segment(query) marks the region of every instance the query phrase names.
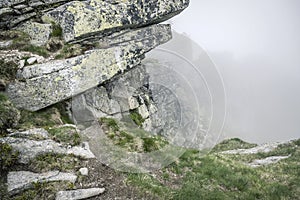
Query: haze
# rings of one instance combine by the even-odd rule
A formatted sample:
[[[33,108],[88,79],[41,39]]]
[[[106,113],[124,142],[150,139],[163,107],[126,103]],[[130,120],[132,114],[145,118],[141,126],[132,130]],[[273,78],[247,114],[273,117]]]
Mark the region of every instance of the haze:
[[[227,93],[227,107],[228,113],[224,133],[226,137],[238,137],[250,142],[260,143],[295,139],[300,137],[300,0],[294,0],[191,0],[190,7],[178,16],[171,20],[173,27],[177,32],[186,34],[206,50],[219,69],[224,80]]]

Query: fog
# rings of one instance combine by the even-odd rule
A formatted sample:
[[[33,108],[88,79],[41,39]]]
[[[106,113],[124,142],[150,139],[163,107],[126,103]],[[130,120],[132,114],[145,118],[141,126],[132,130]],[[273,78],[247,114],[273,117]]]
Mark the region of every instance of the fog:
[[[178,16],[169,21],[177,32],[186,34],[206,50],[218,68],[224,80],[227,96],[227,115],[224,133],[226,137],[238,137],[250,142],[260,143],[278,141],[284,141],[300,137],[300,0],[295,0],[191,0],[190,7]]]

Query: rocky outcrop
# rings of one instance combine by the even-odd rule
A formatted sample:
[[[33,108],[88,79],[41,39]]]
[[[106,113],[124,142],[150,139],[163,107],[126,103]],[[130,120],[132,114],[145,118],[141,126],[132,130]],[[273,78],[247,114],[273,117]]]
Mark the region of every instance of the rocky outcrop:
[[[115,0],[111,1],[95,0],[76,1],[56,0],[45,1],[37,0],[5,0],[0,3],[0,29],[6,29],[14,27],[32,18],[39,20],[43,19],[44,22],[49,22],[53,21],[62,27],[63,34],[65,41],[71,41],[80,38],[84,38],[88,35],[96,35],[100,33],[102,37],[122,29],[135,28],[164,21],[179,13],[187,7],[189,3],[189,0],[175,0],[171,1],[167,0],[131,1],[121,1]]]
[[[164,21],[172,17],[182,11],[188,6],[189,2],[188,0],[165,0],[133,1],[119,1],[109,2],[101,0],[93,0],[91,1],[81,1],[83,2],[76,1],[68,3],[53,10],[47,13],[42,17],[44,21],[53,21],[61,26],[62,28],[64,38],[67,42],[85,38],[88,36],[94,36],[101,37],[126,28],[135,28]]]
[[[95,158],[94,154],[90,151],[88,143],[85,142],[80,146],[69,147],[56,142],[50,139],[38,141],[24,138],[4,137],[5,138],[0,138],[0,143],[5,143],[10,145],[16,150],[19,152],[19,163],[27,164],[28,163],[37,156],[49,153],[61,154],[65,154],[78,156],[82,158],[88,159],[91,158]]]
[[[35,111],[64,100],[81,93],[98,85],[118,74],[139,64],[144,54],[160,44],[168,41],[172,37],[169,25],[153,25],[153,26],[130,32],[127,32],[120,36],[115,36],[113,40],[107,39],[109,48],[92,50],[87,52],[83,55],[68,59],[52,61],[51,62],[25,67],[17,74],[18,81],[8,86],[8,93],[10,98],[19,108],[23,108],[28,110]]]

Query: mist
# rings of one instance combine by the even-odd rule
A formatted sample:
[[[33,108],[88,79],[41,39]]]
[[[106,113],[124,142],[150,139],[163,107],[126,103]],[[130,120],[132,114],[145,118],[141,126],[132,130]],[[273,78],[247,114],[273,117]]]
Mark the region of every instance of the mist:
[[[191,0],[189,8],[170,21],[175,31],[185,34],[207,51],[209,55],[218,68],[224,80],[227,97],[227,115],[225,127],[222,133],[227,137],[238,137],[247,141],[259,143],[278,141],[284,141],[300,138],[300,11],[300,1],[295,0]]]

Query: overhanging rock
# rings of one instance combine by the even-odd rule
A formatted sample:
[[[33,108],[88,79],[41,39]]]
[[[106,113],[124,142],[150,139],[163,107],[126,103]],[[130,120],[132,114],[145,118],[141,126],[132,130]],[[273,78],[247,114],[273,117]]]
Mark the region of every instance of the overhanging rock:
[[[108,80],[117,74],[122,72],[139,64],[144,54],[159,45],[166,42],[171,39],[171,33],[170,26],[166,25],[155,25],[132,31],[125,32],[118,36],[109,37],[105,42],[109,45],[115,45],[111,47],[100,49],[91,50],[82,55],[73,58],[62,60],[57,60],[46,63],[28,66],[18,72],[18,80],[8,86],[7,92],[11,100],[17,107],[32,111],[35,111],[64,100],[70,98],[96,86]]]
[[[128,28],[135,28],[164,21],[176,15],[185,9],[189,5],[189,0],[154,0],[142,1],[138,0],[126,1],[113,1],[92,0],[88,1],[75,1],[65,4],[46,13],[43,17],[43,21],[53,21],[61,26],[64,39],[68,42],[84,38],[90,35],[104,36],[120,30]]]

